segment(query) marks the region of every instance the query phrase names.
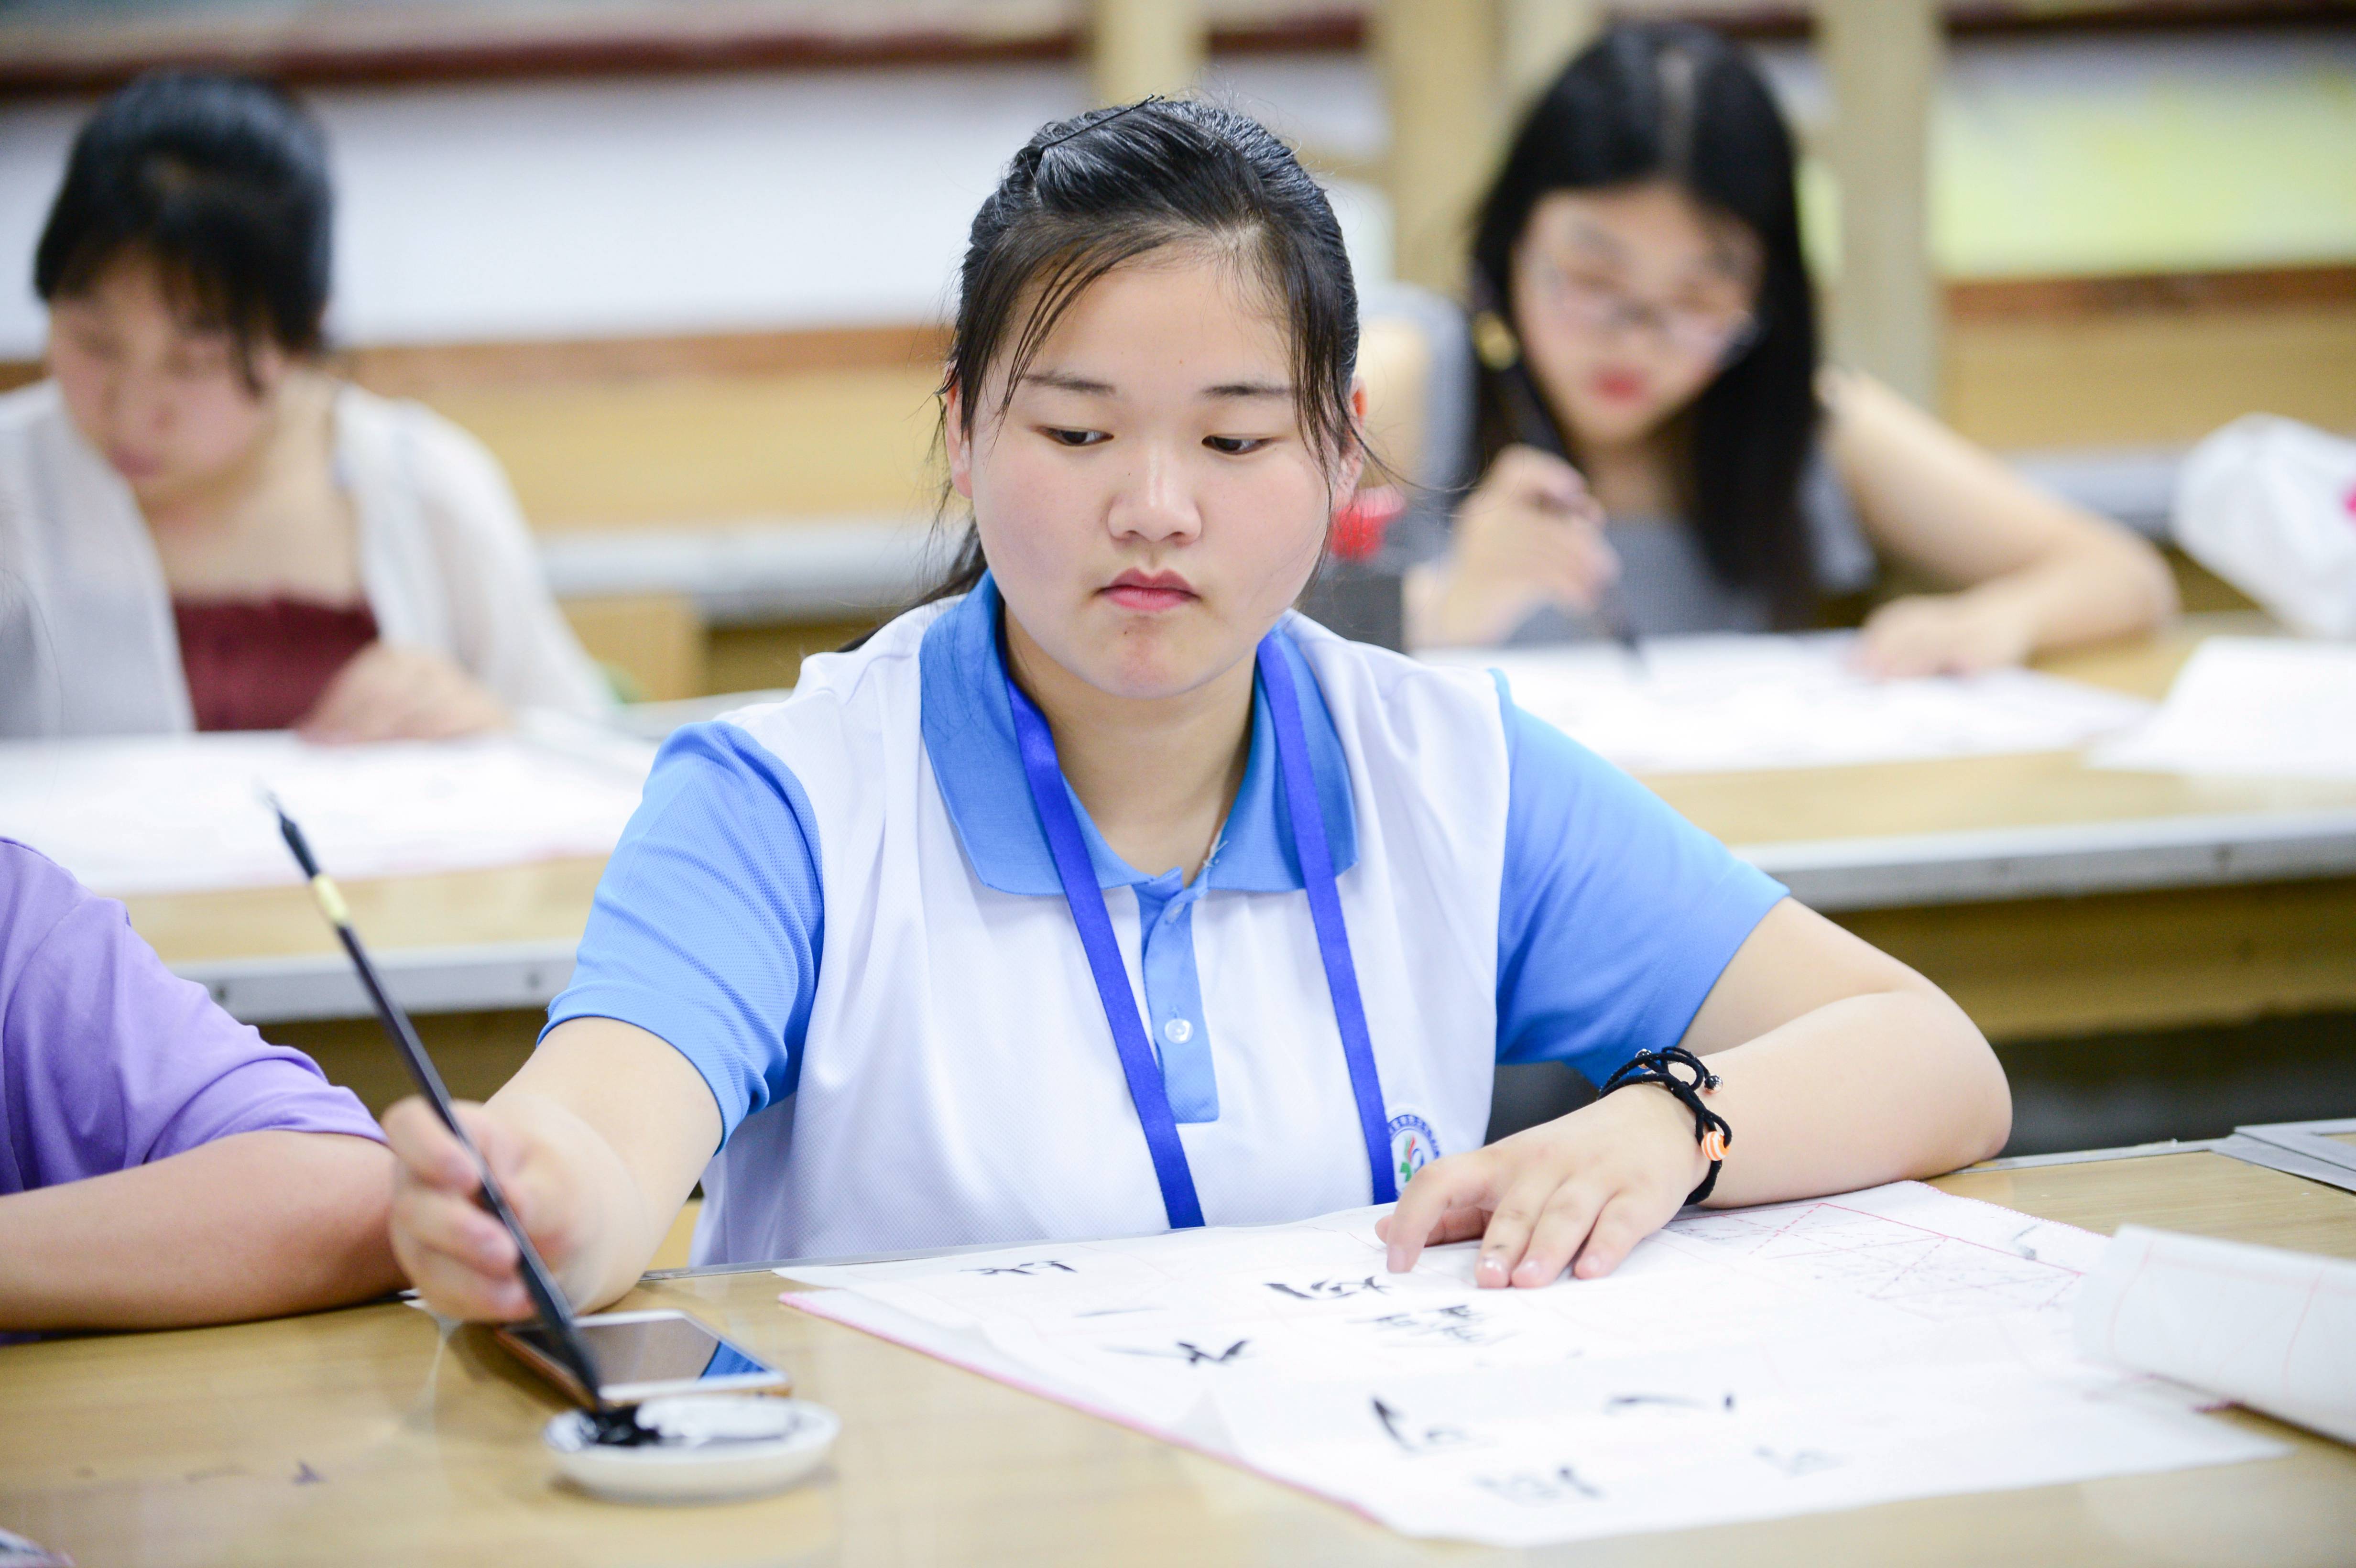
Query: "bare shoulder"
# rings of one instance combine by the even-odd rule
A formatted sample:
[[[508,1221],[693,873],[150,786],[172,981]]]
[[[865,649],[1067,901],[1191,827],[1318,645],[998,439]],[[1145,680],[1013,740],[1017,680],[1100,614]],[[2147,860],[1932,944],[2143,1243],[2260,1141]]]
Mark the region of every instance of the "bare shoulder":
[[[1819,371],[1816,390],[1826,411],[1825,435],[1827,446],[1841,463],[1886,461],[1915,455],[1927,449],[1976,451],[1961,435],[1876,378],[1852,368],[1827,365]]]

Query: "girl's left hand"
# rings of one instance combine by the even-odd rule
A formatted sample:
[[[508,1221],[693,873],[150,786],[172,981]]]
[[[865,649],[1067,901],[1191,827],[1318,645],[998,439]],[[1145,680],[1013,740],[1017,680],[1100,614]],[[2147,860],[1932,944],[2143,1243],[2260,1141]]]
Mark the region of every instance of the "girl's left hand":
[[[2021,664],[2034,650],[2034,636],[2029,616],[2003,596],[1972,593],[1908,596],[1883,604],[1867,618],[1853,656],[1857,667],[1879,678],[1969,674]]]
[[[1387,1267],[1396,1274],[1412,1269],[1424,1245],[1483,1238],[1474,1280],[1482,1287],[1537,1287],[1553,1283],[1576,1258],[1575,1276],[1592,1279],[1611,1273],[1640,1241],[1674,1217],[1709,1168],[1696,1139],[1693,1115],[1664,1089],[1640,1085],[1624,1088],[1571,1114],[1474,1151],[1439,1159],[1416,1173],[1391,1215],[1376,1222],[1376,1232],[1388,1244]]]
[[[306,740],[327,743],[452,738],[503,729],[511,722],[509,713],[494,696],[455,663],[432,651],[380,642],[370,644],[347,664],[296,729]]]

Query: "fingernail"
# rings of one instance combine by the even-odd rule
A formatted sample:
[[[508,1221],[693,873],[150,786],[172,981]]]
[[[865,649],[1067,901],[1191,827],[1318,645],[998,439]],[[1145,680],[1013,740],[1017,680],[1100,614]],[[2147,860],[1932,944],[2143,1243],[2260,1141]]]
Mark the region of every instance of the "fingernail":
[[[1534,1262],[1525,1261],[1514,1273],[1514,1281],[1517,1285],[1533,1286],[1545,1283],[1540,1269]]]
[[[1493,1254],[1482,1257],[1477,1266],[1477,1275],[1480,1279],[1502,1284],[1507,1279],[1507,1271],[1502,1257]]]
[[[1404,1248],[1395,1246],[1388,1249],[1387,1254],[1387,1269],[1392,1273],[1401,1273],[1406,1271]]]

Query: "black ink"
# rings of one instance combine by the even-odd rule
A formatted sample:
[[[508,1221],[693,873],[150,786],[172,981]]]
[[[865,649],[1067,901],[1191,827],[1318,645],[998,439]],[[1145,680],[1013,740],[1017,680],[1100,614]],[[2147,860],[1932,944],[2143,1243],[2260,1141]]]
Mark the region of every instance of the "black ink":
[[[1627,1409],[1650,1405],[1688,1408],[1701,1408],[1700,1402],[1681,1396],[1647,1394],[1615,1395],[1606,1401],[1604,1408],[1606,1413],[1615,1413]]]
[[[1248,1339],[1237,1339],[1222,1351],[1206,1350],[1190,1341],[1177,1340],[1174,1349],[1166,1349],[1147,1348],[1108,1347],[1118,1353],[1149,1357],[1181,1360],[1190,1366],[1232,1364],[1249,1343]]]
[[[1303,1300],[1345,1299],[1365,1294],[1387,1294],[1389,1287],[1372,1275],[1359,1279],[1322,1280],[1300,1286],[1276,1282],[1267,1282],[1268,1288]]]
[[[1497,1329],[1471,1305],[1459,1305],[1417,1311],[1387,1314],[1365,1321],[1399,1338],[1414,1340],[1435,1339],[1446,1343],[1478,1345],[1506,1338],[1510,1331]]]
[[[1678,1395],[1644,1393],[1612,1396],[1605,1402],[1604,1413],[1611,1414],[1636,1407],[1654,1406],[1707,1411],[1715,1408],[1731,1414],[1735,1407],[1734,1395],[1730,1392],[1722,1396],[1722,1402],[1711,1402],[1705,1399]]]
[[[1757,1456],[1788,1477],[1795,1478],[1839,1467],[1845,1462],[1841,1457],[1815,1450],[1798,1449],[1783,1454],[1762,1445],[1753,1451]]]
[[[609,1406],[582,1413],[590,1424],[592,1441],[600,1446],[626,1448],[657,1445],[662,1441],[662,1434],[657,1429],[640,1424],[636,1406]]]
[[[1476,1484],[1494,1493],[1503,1500],[1521,1506],[1540,1507],[1561,1503],[1575,1496],[1593,1499],[1603,1496],[1599,1488],[1578,1476],[1572,1467],[1564,1464],[1551,1472],[1524,1472],[1504,1477],[1476,1477]]]
[[[1372,1411],[1387,1435],[1409,1456],[1419,1456],[1474,1445],[1476,1440],[1462,1429],[1449,1426],[1421,1426],[1409,1422],[1401,1412],[1392,1407],[1378,1395],[1371,1400]]]
[[[326,1479],[305,1462],[298,1461],[298,1470],[292,1478],[293,1485],[318,1484]]]
[[[1034,1260],[1015,1265],[983,1266],[962,1271],[983,1275],[1009,1275],[1028,1278],[1039,1277],[1035,1271],[1050,1269],[1075,1275],[1077,1271],[1060,1260]]]

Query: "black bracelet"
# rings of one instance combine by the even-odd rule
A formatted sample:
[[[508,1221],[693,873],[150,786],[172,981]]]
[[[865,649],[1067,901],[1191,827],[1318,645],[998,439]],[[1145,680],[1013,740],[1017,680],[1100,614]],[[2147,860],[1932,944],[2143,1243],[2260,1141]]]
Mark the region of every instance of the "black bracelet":
[[[1667,1090],[1695,1115],[1697,1142],[1709,1157],[1709,1172],[1685,1201],[1688,1204],[1699,1203],[1710,1196],[1732,1137],[1728,1122],[1702,1103],[1701,1095],[1718,1088],[1721,1081],[1691,1052],[1678,1046],[1661,1052],[1640,1051],[1602,1085],[1598,1097],[1632,1084],[1656,1083]],[[1680,1077],[1670,1070],[1677,1065],[1691,1069],[1692,1078]]]

